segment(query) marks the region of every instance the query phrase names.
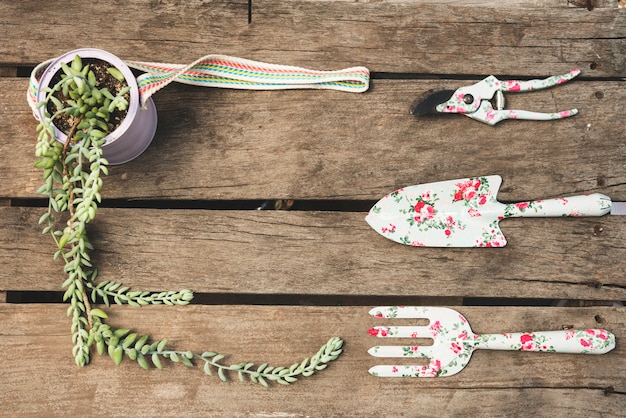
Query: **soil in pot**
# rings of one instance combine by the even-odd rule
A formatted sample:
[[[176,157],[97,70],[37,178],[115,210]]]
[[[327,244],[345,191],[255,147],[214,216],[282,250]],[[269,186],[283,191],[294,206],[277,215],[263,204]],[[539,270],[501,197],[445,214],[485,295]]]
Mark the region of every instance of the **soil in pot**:
[[[108,68],[116,68],[107,62],[96,58],[82,58],[83,65],[89,65],[90,69],[94,72],[97,87],[101,89],[105,87],[115,96],[124,88],[128,86],[125,80],[121,81],[108,72]],[[71,115],[61,114],[53,122],[58,129],[66,134],[68,133],[75,122],[75,118]],[[127,110],[122,111],[115,109],[110,115],[109,121],[107,122],[108,132],[112,132],[119,127],[126,116]],[[62,102],[64,108],[68,106],[67,102],[68,98],[63,95],[62,91],[57,91],[53,95]],[[51,86],[56,85],[61,79],[61,75],[65,73],[60,69],[54,76],[49,84]],[[56,110],[54,103],[50,102],[47,109],[50,114],[54,114]],[[126,92],[125,98],[130,102],[130,94]]]

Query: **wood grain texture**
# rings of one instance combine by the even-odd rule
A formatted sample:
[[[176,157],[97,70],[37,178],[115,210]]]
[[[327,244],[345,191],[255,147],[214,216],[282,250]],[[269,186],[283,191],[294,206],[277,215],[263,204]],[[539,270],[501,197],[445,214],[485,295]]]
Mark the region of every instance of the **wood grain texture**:
[[[68,21],[65,1],[41,2],[0,2],[0,175],[0,412],[9,416],[450,416],[622,417],[626,400],[626,309],[606,307],[458,307],[477,333],[603,327],[617,335],[617,349],[603,356],[497,352],[476,352],[466,369],[457,376],[432,380],[396,380],[371,377],[366,369],[381,362],[365,352],[379,341],[367,334],[368,327],[386,322],[367,316],[369,300],[453,305],[464,298],[485,298],[502,306],[516,303],[511,298],[567,300],[573,305],[626,301],[626,224],[624,218],[510,219],[501,223],[510,245],[503,249],[456,249],[410,248],[388,241],[371,230],[356,207],[366,207],[400,186],[495,173],[505,178],[498,198],[506,202],[600,192],[626,202],[626,142],[623,104],[626,100],[626,13],[614,0],[441,0],[252,0],[252,22],[248,24],[247,0],[136,0],[80,3]],[[42,176],[33,166],[35,122],[25,100],[28,67],[69,50],[89,46],[106,49],[125,59],[186,63],[213,52],[270,62],[327,70],[365,64],[374,73],[370,90],[363,94],[322,91],[249,92],[173,85],[155,95],[160,122],[154,142],[144,154],[128,164],[111,168],[103,190],[105,202],[89,232],[96,249],[92,257],[102,280],[118,280],[138,290],[192,289],[201,293],[191,307],[110,307],[110,324],[168,339],[173,348],[230,353],[225,362],[251,361],[287,365],[311,355],[334,334],[346,339],[344,354],[320,374],[287,387],[266,388],[236,381],[227,383],[179,365],[168,364],[163,371],[145,371],[126,360],[117,368],[108,358],[96,357],[88,367],[76,368],[71,355],[70,325],[64,304],[27,304],[27,292],[59,292],[64,277],[61,263],[51,258],[56,248],[36,223],[44,208],[32,207]],[[412,100],[433,88],[458,88],[493,74],[503,78],[540,78],[569,71],[581,67],[583,76],[560,87],[530,94],[507,94],[507,108],[551,112],[576,107],[581,113],[574,118],[552,122],[505,121],[493,128],[459,115],[418,119],[407,115]],[[316,200],[350,211],[273,211],[233,210],[235,202],[292,199],[314,206]],[[306,306],[273,306],[284,302]]]
[[[380,236],[365,223],[363,213],[317,212],[101,209],[91,231],[91,240],[97,249],[92,258],[102,280],[120,281],[136,289],[164,290],[186,288],[207,293],[416,296],[444,296],[608,300],[626,300],[626,246],[626,227],[621,217],[553,219],[512,219],[501,222],[510,245],[502,249],[459,249],[413,248],[394,243]],[[41,236],[37,222],[42,209],[0,208],[0,229],[5,239],[0,242],[0,290],[60,290],[62,267],[51,259],[55,248],[50,237]],[[28,253],[29,263],[18,262]]]
[[[207,306],[132,308],[111,309],[110,324],[168,339],[177,349],[212,350],[230,354],[225,363],[245,361],[266,362],[275,365],[290,364],[313,353],[331,336],[338,335],[345,339],[345,353],[318,375],[297,382],[291,386],[270,389],[236,381],[221,383],[217,377],[204,376],[202,371],[169,364],[161,371],[145,371],[126,360],[118,368],[107,358],[95,357],[89,367],[77,368],[73,362],[64,305],[0,305],[0,350],[3,354],[0,383],[3,412],[10,414],[30,414],[44,411],[51,416],[74,414],[152,416],[156,415],[215,416],[297,415],[318,416],[409,416],[456,415],[468,409],[480,408],[481,415],[514,416],[524,414],[541,415],[550,404],[550,416],[617,416],[623,411],[626,367],[622,359],[626,353],[623,344],[606,355],[595,356],[477,351],[464,371],[456,376],[436,379],[385,379],[371,377],[366,370],[382,360],[368,356],[366,350],[379,341],[367,334],[367,329],[381,321],[367,316],[368,307],[297,307]],[[603,327],[616,334],[618,340],[626,338],[625,308],[561,308],[459,307],[477,333],[524,331],[547,329]],[[40,390],[30,390],[35,383]]]
[[[72,10],[72,23],[64,14],[64,3],[57,0],[35,4],[24,2],[3,2],[0,6],[0,25],[5,29],[4,42],[0,47],[0,57],[7,64],[35,64],[68,50],[87,45],[108,50],[124,58],[165,62],[190,62],[207,53],[222,53],[264,61],[327,69],[363,64],[378,72],[446,74],[553,74],[565,67],[580,66],[597,76],[621,77],[626,64],[623,39],[626,33],[626,18],[615,2],[609,7],[587,8],[590,3],[602,6],[604,2],[570,1],[457,2],[391,1],[378,2],[254,0],[252,22],[248,24],[247,1],[165,1],[141,0],[91,3]],[[110,17],[97,24],[75,25],[73,21],[92,22],[98,14]]]
[[[375,80],[370,91],[364,94],[318,91],[250,92],[171,85],[155,97],[160,119],[156,137],[147,151],[133,162],[111,168],[103,190],[104,198],[201,200],[206,199],[268,199],[275,198],[376,200],[399,187],[428,182],[499,173],[505,180],[499,197],[504,200],[517,201],[595,192],[605,193],[617,201],[626,199],[626,176],[624,169],[626,142],[621,104],[626,101],[626,82],[593,82],[573,81],[561,87],[525,94],[508,94],[509,108],[543,111],[554,111],[577,107],[581,113],[572,118],[554,122],[506,121],[492,127],[460,115],[417,118],[408,115],[409,104],[418,96],[435,87],[467,85],[469,81],[395,80]],[[18,79],[0,80],[0,118],[15,122],[1,127],[4,140],[0,142],[0,197],[34,197],[42,175],[33,167],[34,129],[36,125],[24,98],[25,81]]]

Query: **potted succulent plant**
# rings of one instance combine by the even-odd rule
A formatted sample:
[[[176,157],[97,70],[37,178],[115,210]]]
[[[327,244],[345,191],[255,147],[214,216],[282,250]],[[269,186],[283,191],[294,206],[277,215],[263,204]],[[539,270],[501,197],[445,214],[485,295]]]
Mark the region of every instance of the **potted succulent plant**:
[[[96,50],[77,50],[65,54],[51,64],[41,77],[36,106],[39,116],[35,166],[43,170],[44,183],[37,192],[48,196],[48,208],[38,222],[43,225],[43,233],[51,235],[57,247],[53,257],[64,261],[64,301],[69,301],[68,314],[70,318],[74,358],[77,365],[83,366],[89,363],[93,346],[99,354],[107,353],[118,366],[124,357],[137,362],[143,368],[162,368],[164,358],[190,366],[201,365],[208,376],[216,372],[221,380],[227,380],[227,371],[236,372],[241,380],[249,379],[266,387],[271,380],[286,385],[324,368],[342,352],[343,340],[334,336],[311,357],[286,367],[274,367],[246,362],[227,365],[222,363],[224,355],[211,351],[199,353],[167,347],[167,340],[152,341],[148,335],[139,335],[128,329],[115,329],[106,324],[107,312],[94,304],[109,306],[111,302],[139,307],[151,304],[186,305],[194,298],[191,290],[156,292],[132,290],[119,282],[98,280],[98,270],[91,262],[90,252],[94,249],[88,238],[88,224],[95,219],[101,198],[100,190],[111,158],[116,163],[126,162],[143,152],[152,139],[156,125],[156,111],[150,102],[146,111],[140,108],[135,78],[121,60],[105,52]]]
[[[81,129],[89,122],[97,121],[98,130],[108,132],[102,144],[103,154],[110,164],[119,164],[130,161],[140,155],[150,144],[156,131],[157,123],[156,107],[150,98],[147,102],[145,108],[141,107],[137,82],[130,68],[120,59],[114,55],[102,50],[85,48],[67,52],[50,63],[43,72],[38,83],[37,102],[48,102],[48,107],[40,106],[38,110],[40,121],[44,118],[46,111],[51,115],[63,108],[64,112],[52,118],[56,137],[60,142],[65,142],[71,124],[68,120],[75,119],[77,114],[81,112],[86,116],[82,122]],[[73,97],[69,97],[69,85],[73,82],[77,84]],[[76,77],[74,81],[61,82],[61,77]],[[74,102],[73,108],[69,110],[68,102],[63,97]],[[97,82],[97,89],[89,88],[88,84],[95,86]],[[50,95],[52,88],[57,89]],[[45,96],[51,96],[49,101]],[[57,100],[62,102],[60,106]]]

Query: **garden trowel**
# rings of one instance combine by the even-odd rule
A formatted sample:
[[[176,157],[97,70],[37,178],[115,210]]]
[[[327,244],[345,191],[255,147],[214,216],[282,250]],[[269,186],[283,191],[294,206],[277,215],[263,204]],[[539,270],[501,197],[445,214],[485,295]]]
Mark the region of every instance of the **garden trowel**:
[[[503,179],[497,175],[493,175],[417,185],[399,189],[389,194],[377,202],[370,210],[365,219],[372,228],[385,237],[399,243],[414,246],[457,247],[502,247],[506,245],[506,240],[499,227],[499,220],[512,217],[541,217],[602,216],[606,214],[626,215],[626,202],[612,202],[608,196],[599,193],[543,200],[538,200],[505,204],[498,201],[496,197]]]

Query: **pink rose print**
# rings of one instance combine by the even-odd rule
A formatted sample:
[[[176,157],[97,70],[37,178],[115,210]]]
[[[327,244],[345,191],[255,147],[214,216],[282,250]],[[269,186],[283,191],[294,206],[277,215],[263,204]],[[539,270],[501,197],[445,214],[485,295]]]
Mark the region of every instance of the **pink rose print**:
[[[460,353],[462,351],[462,347],[458,344],[459,343],[453,342],[450,347],[452,351],[456,354]]]
[[[591,346],[591,342],[590,340],[585,338],[581,338],[580,340],[580,344],[584,347],[588,347]]]
[[[528,208],[529,204],[529,202],[521,202],[519,203],[515,203],[515,205],[518,209],[523,211],[524,210]]]
[[[434,217],[435,211],[434,207],[430,205],[423,201],[420,201],[415,204],[414,208],[416,215],[414,218],[418,223],[421,223],[428,219],[432,219]]]
[[[595,335],[600,339],[604,341],[607,341],[609,338],[606,331],[604,330],[602,330]]]
[[[564,77],[558,77],[556,81],[556,84],[560,84],[565,83],[568,79]],[[572,72],[574,71],[570,71],[570,74],[574,73]]]
[[[375,327],[369,329],[368,332],[371,336],[379,336],[384,337],[388,336],[389,333],[388,328],[384,327]]]
[[[437,331],[442,328],[440,321],[436,321],[428,328],[432,331]]]
[[[473,208],[469,208],[467,212],[471,217],[480,217],[481,215],[481,213],[477,210]]]
[[[420,346],[412,346],[411,345],[410,350],[414,352],[418,351],[419,347]]]
[[[491,248],[492,247],[500,247],[504,246],[504,244],[501,240],[497,239],[494,239],[490,241],[485,243],[484,246],[487,247]]]
[[[430,362],[428,366],[415,366],[414,369],[416,375],[424,377],[436,377],[441,370],[441,361],[433,359]]]
[[[382,233],[391,233],[395,232],[396,228],[396,225],[392,224],[389,224],[389,227],[382,227],[381,229]]]
[[[483,205],[485,204],[487,200],[487,196],[485,195],[481,195],[478,200],[479,205]]]
[[[461,183],[457,183],[456,185],[459,189],[455,192],[453,201],[459,201],[464,200],[468,201],[472,199],[476,196],[476,193],[479,188],[481,184],[481,179],[470,179]]]
[[[505,81],[504,84],[505,84],[507,89],[510,91],[514,92],[515,91],[519,91],[521,88],[519,81],[515,80],[511,80],[509,81]]]
[[[466,332],[462,332],[464,333],[459,334],[457,337],[458,340],[462,341],[466,341],[468,338],[468,336]]]
[[[398,373],[399,370],[398,370],[397,366],[393,366],[392,368],[392,372],[394,373]]]
[[[457,223],[452,216],[448,216],[445,221],[445,228],[444,233],[446,236],[450,236],[452,234],[452,230],[457,226]],[[461,229],[463,229],[462,226]]]
[[[521,346],[521,350],[523,351],[527,351],[536,349],[536,344],[534,343],[532,335],[528,334],[523,334],[520,338]]]

